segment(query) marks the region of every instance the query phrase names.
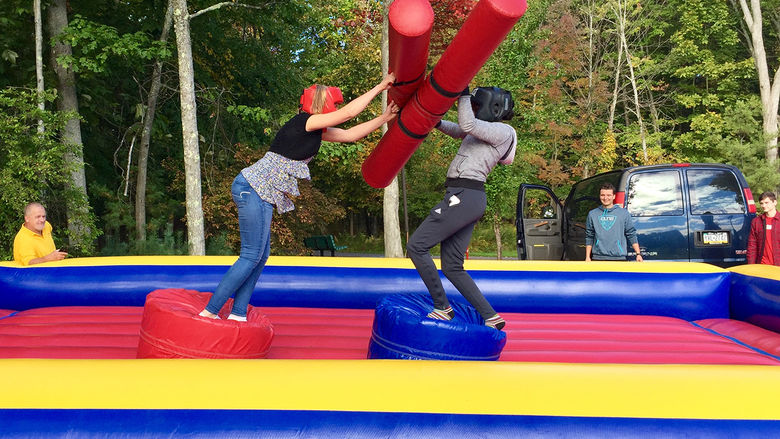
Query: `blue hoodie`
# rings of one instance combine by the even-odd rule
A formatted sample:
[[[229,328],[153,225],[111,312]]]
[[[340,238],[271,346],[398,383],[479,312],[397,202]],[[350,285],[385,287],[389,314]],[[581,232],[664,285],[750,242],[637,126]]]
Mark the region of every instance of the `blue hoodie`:
[[[636,230],[633,224],[632,218],[628,211],[614,204],[611,208],[607,209],[601,206],[590,211],[587,218],[586,227],[586,245],[592,246],[591,258],[601,260],[625,260],[627,256],[627,240],[630,245],[638,243]]]

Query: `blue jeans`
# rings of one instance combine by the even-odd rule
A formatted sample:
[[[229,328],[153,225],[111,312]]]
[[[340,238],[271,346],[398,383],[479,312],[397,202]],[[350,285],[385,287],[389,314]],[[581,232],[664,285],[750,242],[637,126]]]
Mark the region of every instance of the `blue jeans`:
[[[206,310],[216,315],[231,296],[235,295],[231,313],[240,316],[246,316],[248,305],[256,284],[266,263],[270,253],[270,233],[273,210],[273,205],[261,199],[240,172],[232,183],[231,192],[233,200],[237,206],[241,241],[240,255],[238,259],[223,277],[207,306]]]

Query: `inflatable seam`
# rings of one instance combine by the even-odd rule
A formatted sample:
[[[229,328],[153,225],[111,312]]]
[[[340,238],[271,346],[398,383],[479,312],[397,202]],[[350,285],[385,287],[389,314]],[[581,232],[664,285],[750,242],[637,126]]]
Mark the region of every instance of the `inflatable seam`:
[[[734,337],[724,334],[712,329],[704,327],[696,322],[689,322],[693,325],[697,327],[705,330],[715,335],[720,337],[725,338],[739,345],[749,349],[755,352],[760,354],[771,358],[777,361],[780,361],[780,356],[777,356],[761,349],[750,345]]]
[[[0,316],[0,320],[2,320],[7,318],[12,317],[18,314],[19,312],[20,311],[15,311],[5,316],[1,317]]]

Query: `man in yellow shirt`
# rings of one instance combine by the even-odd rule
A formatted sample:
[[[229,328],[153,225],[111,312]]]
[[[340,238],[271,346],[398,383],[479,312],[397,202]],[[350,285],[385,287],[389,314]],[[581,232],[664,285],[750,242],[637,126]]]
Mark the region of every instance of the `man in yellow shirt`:
[[[56,248],[52,238],[52,225],[46,221],[46,209],[39,203],[34,202],[29,204],[25,207],[24,214],[24,223],[14,239],[14,260],[23,265],[31,265],[45,262],[61,260],[67,256],[66,252],[61,251]]]

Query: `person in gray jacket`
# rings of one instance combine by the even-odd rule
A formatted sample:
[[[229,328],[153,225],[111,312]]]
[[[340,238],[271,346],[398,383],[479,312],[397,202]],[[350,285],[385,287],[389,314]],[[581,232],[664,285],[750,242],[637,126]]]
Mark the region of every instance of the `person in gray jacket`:
[[[446,174],[446,192],[443,200],[434,207],[424,221],[415,231],[407,244],[407,252],[433,299],[434,309],[427,317],[442,320],[452,320],[454,312],[448,301],[437,270],[429,250],[441,242],[441,262],[442,272],[483,317],[485,325],[501,330],[506,323],[492,307],[463,266],[464,259],[476,222],[483,216],[486,206],[485,182],[489,174],[498,163],[511,164],[516,151],[517,135],[513,127],[499,121],[513,118],[513,103],[510,93],[497,87],[476,88],[472,96],[465,88],[458,102],[458,123],[443,121],[436,125],[440,131],[454,138],[463,139],[456,156],[451,163]]]
[[[643,262],[638,242],[636,230],[633,224],[632,218],[628,211],[614,204],[615,194],[615,187],[610,183],[604,183],[600,189],[599,194],[601,206],[590,211],[587,217],[586,226],[586,261],[597,260],[610,260],[625,261],[627,257],[627,243],[630,243],[636,254],[636,261]]]

